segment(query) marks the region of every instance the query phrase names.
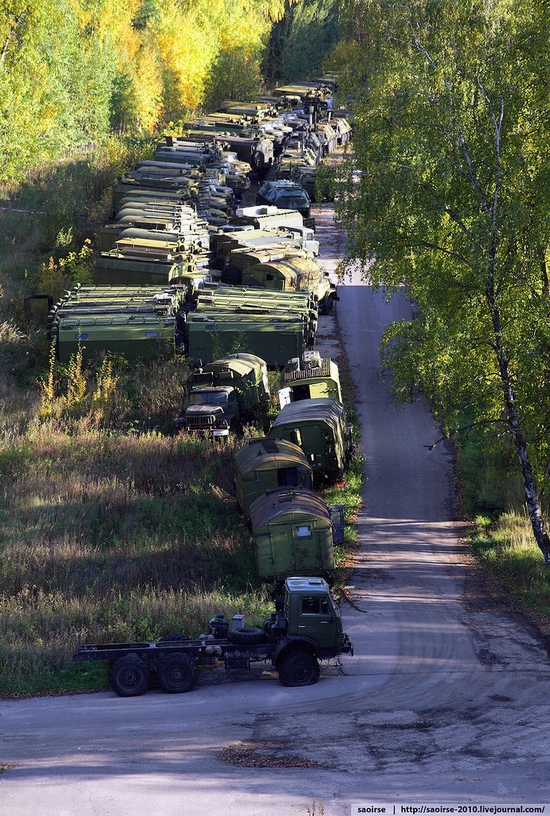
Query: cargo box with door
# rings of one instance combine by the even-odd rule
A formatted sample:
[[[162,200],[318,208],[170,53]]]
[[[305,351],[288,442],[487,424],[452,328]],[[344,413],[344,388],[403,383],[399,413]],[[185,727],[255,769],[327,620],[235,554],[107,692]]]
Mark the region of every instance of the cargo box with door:
[[[304,488],[282,488],[267,493],[254,501],[250,507],[250,521],[254,540],[259,577],[266,582],[277,583],[292,575],[319,576],[331,581],[333,575],[335,532],[333,517],[341,524],[343,519],[343,508],[339,506],[330,509],[316,493]],[[336,536],[337,541],[343,539],[343,524]]]
[[[235,488],[238,502],[245,518],[250,519],[250,504],[268,491],[283,487],[299,487],[312,488],[313,473],[303,451],[296,445],[283,439],[261,438],[252,440],[234,454],[235,476]]]
[[[338,400],[324,398],[302,400],[285,405],[273,423],[268,436],[275,438],[282,438],[292,442],[302,448],[311,467],[316,481],[324,479],[335,481],[343,476],[352,452],[352,440],[351,425],[347,423],[343,406]]]

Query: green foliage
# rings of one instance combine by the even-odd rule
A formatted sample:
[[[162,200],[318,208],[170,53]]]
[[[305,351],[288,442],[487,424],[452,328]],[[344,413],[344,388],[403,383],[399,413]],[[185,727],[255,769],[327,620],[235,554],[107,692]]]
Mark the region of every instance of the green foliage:
[[[494,517],[484,515],[477,515],[470,539],[473,552],[478,560],[498,583],[501,589],[505,589],[514,606],[532,617],[546,630],[550,622],[549,608],[550,596],[550,575],[541,562],[539,552],[530,534],[529,519],[525,513],[511,512]]]
[[[339,4],[333,0],[300,0],[296,2],[286,0],[284,16],[272,26],[268,50],[264,60],[264,70],[268,81],[273,84],[288,82],[321,74],[325,55],[335,46],[339,36]]]
[[[229,99],[244,101],[254,100],[262,91],[262,83],[258,58],[247,53],[246,49],[242,47],[235,47],[219,52],[211,67],[205,82],[204,105],[207,109],[217,110],[223,101]]]
[[[549,107],[540,102],[547,86],[550,63],[540,55],[548,53],[548,20],[543,10],[529,0],[511,6],[505,0],[488,5],[476,0],[457,5],[426,0],[399,6],[380,0],[366,0],[344,5],[347,30],[354,34],[345,81],[353,94],[355,163],[349,162],[341,216],[350,237],[348,262],[361,261],[375,286],[407,287],[420,312],[417,321],[391,326],[384,338],[384,360],[395,372],[396,393],[404,400],[419,385],[436,407],[449,435],[459,433],[464,419],[511,435],[521,464],[527,504],[542,551],[548,554],[548,539],[540,530],[535,486],[543,487],[548,459],[550,308],[546,256],[550,233],[550,220],[539,192],[549,188]]]

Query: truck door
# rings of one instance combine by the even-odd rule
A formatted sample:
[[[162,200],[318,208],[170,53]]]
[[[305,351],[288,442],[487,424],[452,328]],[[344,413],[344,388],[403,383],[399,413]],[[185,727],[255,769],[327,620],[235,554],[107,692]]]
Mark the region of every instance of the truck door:
[[[331,648],[335,642],[336,618],[327,596],[317,595],[303,595],[299,600],[300,605],[298,619],[297,634],[310,637],[317,642],[320,648]]]

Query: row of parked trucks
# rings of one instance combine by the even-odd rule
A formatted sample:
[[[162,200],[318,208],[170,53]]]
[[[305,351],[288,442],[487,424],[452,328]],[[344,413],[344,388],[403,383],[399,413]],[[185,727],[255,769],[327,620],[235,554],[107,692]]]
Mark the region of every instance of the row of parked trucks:
[[[280,412],[263,438],[253,439],[234,454],[236,498],[253,537],[259,576],[273,587],[276,609],[260,629],[246,626],[243,616],[235,615],[230,624],[221,614],[210,621],[207,631],[195,641],[178,632],[155,642],[80,645],[73,656],[76,661],[108,660],[111,686],[121,697],[143,694],[154,677],[166,692],[188,692],[196,682],[199,666],[223,663],[226,669],[247,668],[252,661],[270,661],[285,686],[314,684],[319,677],[319,661],[354,652],[330,589],[334,568],[334,546],[343,540],[343,507],[328,507],[313,488],[343,476],[354,446],[343,407],[337,365],[312,353],[319,313],[329,312],[337,298],[335,288],[317,260],[319,249],[310,212],[315,166],[339,143],[348,140],[350,131],[346,118],[330,115],[331,84],[330,80],[283,88],[253,104],[226,103],[219,112],[188,123],[183,134],[160,143],[153,159],[139,163],[114,189],[114,219],[101,230],[93,285],[78,285],[50,310],[49,326],[60,360],[66,363],[79,347],[87,358],[105,350],[133,358],[175,353],[175,349],[187,355],[192,372],[184,386],[183,408],[176,422],[178,430],[222,439],[265,411],[270,399],[267,368],[281,369]],[[260,182],[256,206],[238,207],[252,180]],[[298,171],[309,173],[309,193],[294,180]]]

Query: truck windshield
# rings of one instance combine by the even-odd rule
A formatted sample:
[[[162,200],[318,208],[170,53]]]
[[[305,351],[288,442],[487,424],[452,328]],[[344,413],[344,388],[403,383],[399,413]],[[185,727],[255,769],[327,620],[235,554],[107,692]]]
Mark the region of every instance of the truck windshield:
[[[209,404],[220,405],[228,403],[228,394],[224,392],[206,391],[208,392],[190,393],[189,404],[194,405]]]

